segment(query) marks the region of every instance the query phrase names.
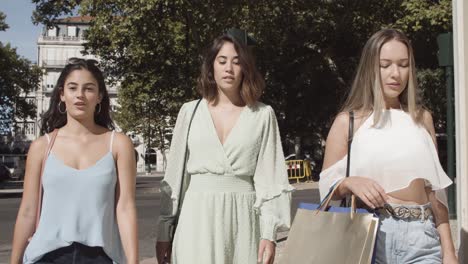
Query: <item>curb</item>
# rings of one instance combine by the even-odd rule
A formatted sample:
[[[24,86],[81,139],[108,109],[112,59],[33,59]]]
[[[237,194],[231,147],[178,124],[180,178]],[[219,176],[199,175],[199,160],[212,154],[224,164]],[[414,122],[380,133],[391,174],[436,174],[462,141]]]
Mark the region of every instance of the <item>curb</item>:
[[[151,258],[149,258],[141,260],[139,263],[142,264],[156,264],[157,262],[155,257]]]
[[[24,189],[0,189],[0,199],[3,198],[18,198],[22,196],[23,190]]]

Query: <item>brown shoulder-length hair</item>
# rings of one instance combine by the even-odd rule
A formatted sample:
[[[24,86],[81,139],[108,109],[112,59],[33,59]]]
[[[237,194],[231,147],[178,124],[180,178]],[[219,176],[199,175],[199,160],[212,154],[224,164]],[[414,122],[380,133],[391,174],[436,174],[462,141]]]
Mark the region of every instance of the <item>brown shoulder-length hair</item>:
[[[407,86],[399,96],[399,100],[404,111],[408,112],[416,123],[421,124],[424,109],[417,83],[414,53],[410,41],[405,34],[398,30],[389,28],[390,29],[383,29],[373,34],[366,43],[363,49],[358,68],[348,96],[341,110],[342,112],[357,111],[362,111],[362,113],[374,113],[374,126],[378,123],[382,115],[381,109],[385,106],[381,84],[380,63],[380,52],[383,45],[391,40],[395,40],[404,44],[408,48],[409,68],[409,77]]]
[[[242,80],[240,90],[240,94],[241,98],[247,105],[252,106],[258,101],[262,94],[265,87],[265,83],[264,79],[256,67],[253,54],[245,44],[241,43],[231,36],[225,34],[215,39],[205,53],[203,59],[200,76],[197,81],[197,89],[201,96],[209,101],[212,101],[216,99],[218,95],[218,88],[214,78],[214,62],[218,53],[224,44],[224,43],[229,42],[233,43],[238,56],[242,74]]]

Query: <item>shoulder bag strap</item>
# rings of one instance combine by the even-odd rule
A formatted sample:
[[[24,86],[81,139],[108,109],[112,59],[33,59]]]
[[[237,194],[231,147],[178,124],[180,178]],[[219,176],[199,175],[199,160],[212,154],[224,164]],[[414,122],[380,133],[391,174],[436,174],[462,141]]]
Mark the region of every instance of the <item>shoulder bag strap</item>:
[[[346,174],[346,178],[350,176],[350,165],[351,147],[353,139],[354,127],[354,111],[350,111],[349,114],[349,120],[348,139],[348,153],[347,157]],[[342,199],[341,205],[344,206],[349,207],[349,201],[346,197]]]
[[[346,177],[349,177],[350,171],[350,165],[351,147],[353,139],[354,127],[354,113],[355,112],[351,111],[349,113],[349,121],[348,140],[348,149],[347,162],[346,173]]]
[[[186,145],[185,156],[184,160],[185,160],[183,167],[179,192],[179,197],[182,197],[183,188],[185,177],[186,164],[188,156],[188,139],[192,122],[197,109],[202,99],[199,99],[195,106],[190,119],[187,131],[186,140]],[[172,241],[174,238],[175,232],[178,222],[181,209],[182,205],[182,199],[179,199],[177,211],[174,221],[174,226],[172,230],[172,234],[171,239]]]
[[[51,137],[43,157],[40,176],[39,179],[39,191],[37,205],[37,209],[35,227],[36,231],[39,224],[40,214],[41,214],[42,198],[43,193],[42,182],[43,175],[46,162],[54,143],[59,129],[54,129],[54,130],[51,135]]]

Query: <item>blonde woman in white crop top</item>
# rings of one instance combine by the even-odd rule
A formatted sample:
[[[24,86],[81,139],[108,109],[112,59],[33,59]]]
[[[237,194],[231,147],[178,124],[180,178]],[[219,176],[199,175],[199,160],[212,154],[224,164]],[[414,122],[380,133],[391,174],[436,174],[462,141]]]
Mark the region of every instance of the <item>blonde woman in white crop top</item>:
[[[366,206],[376,210],[380,218],[379,232],[377,236],[375,263],[458,263],[450,231],[445,190],[452,182],[443,171],[437,155],[434,126],[431,114],[422,107],[418,95],[413,51],[409,41],[403,33],[392,29],[384,29],[374,34],[365,45],[350,93],[340,113],[336,118],[331,128],[327,139],[323,170],[321,174],[320,189],[321,198],[325,197],[331,188],[337,185],[337,192],[333,198],[338,200],[353,192]],[[350,177],[345,179],[347,162],[349,113],[354,112],[354,130],[350,158]]]

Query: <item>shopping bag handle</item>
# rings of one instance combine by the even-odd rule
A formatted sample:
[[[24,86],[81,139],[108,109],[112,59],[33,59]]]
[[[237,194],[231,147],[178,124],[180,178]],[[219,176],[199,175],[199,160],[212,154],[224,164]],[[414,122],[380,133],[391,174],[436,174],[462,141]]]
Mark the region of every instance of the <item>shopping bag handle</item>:
[[[329,207],[329,203],[330,203],[334,194],[338,188],[341,183],[342,183],[344,179],[342,179],[334,185],[334,186],[326,196],[320,203],[316,211],[316,215],[317,214],[321,211],[327,211]],[[351,208],[350,212],[351,218],[353,218],[357,208],[356,203],[356,198],[354,194],[352,194],[351,197]]]

